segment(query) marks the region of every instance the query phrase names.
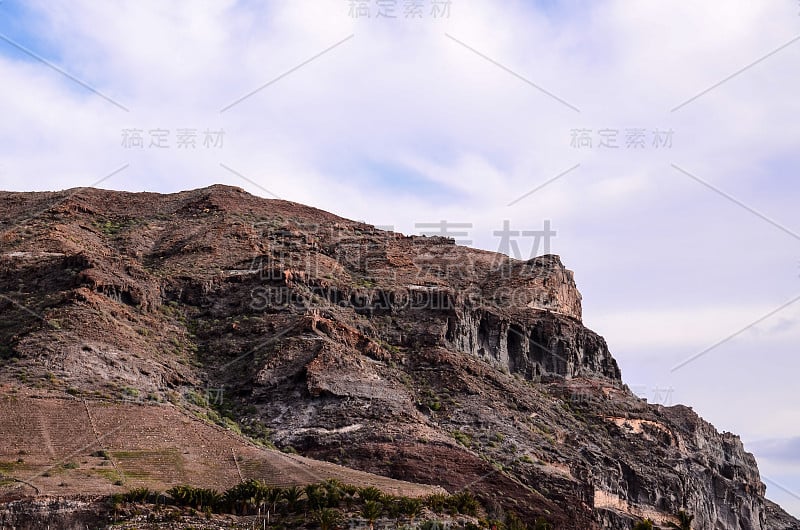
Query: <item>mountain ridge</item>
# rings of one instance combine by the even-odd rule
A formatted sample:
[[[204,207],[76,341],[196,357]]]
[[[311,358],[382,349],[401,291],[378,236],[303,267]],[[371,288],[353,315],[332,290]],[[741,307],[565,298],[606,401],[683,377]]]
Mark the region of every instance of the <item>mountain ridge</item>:
[[[745,451],[738,437],[718,431],[687,408],[650,405],[630,393],[604,339],[582,325],[581,300],[573,275],[555,255],[520,261],[495,253],[461,247],[442,237],[403,236],[292,202],[257,198],[238,188],[218,185],[175,194],[133,193],[80,188],[62,192],[0,193],[0,308],[3,312],[0,382],[20,391],[35,383],[50,392],[120,403],[138,399],[192,409],[191,394],[224,389],[223,411],[249,436],[267,433],[268,443],[362,471],[453,491],[468,487],[493,511],[548,518],[558,528],[626,528],[646,515],[666,523],[682,510],[692,513],[702,529],[800,529],[799,523],[766,500],[754,457]],[[0,460],[13,456],[0,442]]]

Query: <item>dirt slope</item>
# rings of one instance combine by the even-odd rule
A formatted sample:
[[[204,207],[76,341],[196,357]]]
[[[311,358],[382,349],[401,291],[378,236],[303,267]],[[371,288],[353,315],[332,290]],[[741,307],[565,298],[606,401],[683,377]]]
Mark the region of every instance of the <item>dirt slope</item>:
[[[260,479],[269,484],[283,486],[312,484],[331,478],[359,486],[375,486],[388,493],[419,497],[442,489],[405,482],[357,471],[333,464],[255,446],[234,433],[202,421],[169,404],[148,405],[61,398],[5,388],[0,403],[0,497],[4,501],[34,493],[43,495],[104,494],[144,486],[161,492],[176,484],[191,484],[223,491],[244,479]]]

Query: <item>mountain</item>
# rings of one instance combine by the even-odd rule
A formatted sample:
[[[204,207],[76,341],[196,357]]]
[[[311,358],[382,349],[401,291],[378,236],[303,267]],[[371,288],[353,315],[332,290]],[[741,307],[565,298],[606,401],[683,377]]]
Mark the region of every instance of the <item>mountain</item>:
[[[629,391],[604,339],[582,325],[581,298],[572,273],[553,254],[522,262],[499,254],[458,246],[450,239],[387,232],[296,203],[258,198],[232,187],[214,186],[175,194],[128,193],[82,188],[58,193],[0,193],[0,428],[0,521],[11,524],[23,515],[49,516],[36,500],[58,496],[75,519],[93,505],[80,502],[84,495],[106,495],[144,486],[162,490],[181,483],[223,489],[252,477],[279,485],[303,485],[330,478],[409,496],[470,491],[480,500],[486,520],[514,512],[524,521],[547,520],[554,528],[627,529],[644,517],[666,526],[682,511],[694,517],[694,529],[786,530],[800,528],[800,522],[766,499],[755,460],[735,434],[719,432],[687,407],[649,404]]]

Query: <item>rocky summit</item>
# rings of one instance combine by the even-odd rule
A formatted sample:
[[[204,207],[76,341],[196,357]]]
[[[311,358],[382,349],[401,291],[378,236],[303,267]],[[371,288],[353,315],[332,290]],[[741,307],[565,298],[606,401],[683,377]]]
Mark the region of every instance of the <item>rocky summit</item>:
[[[784,530],[800,528],[800,523],[767,499],[755,460],[735,434],[721,433],[687,407],[649,404],[629,391],[604,338],[582,325],[581,300],[573,275],[554,254],[520,262],[500,254],[458,246],[451,239],[401,235],[291,202],[257,198],[235,187],[216,186],[169,195],[76,189],[57,193],[0,193],[0,528],[116,528],[250,528],[259,514],[270,528],[328,528],[378,524],[433,528],[437,519],[450,528],[629,529],[649,518],[655,527],[709,530]],[[259,503],[257,516],[233,502],[234,510],[211,510],[223,501],[190,499],[186,491],[229,492],[252,484],[283,492],[268,522]],[[316,483],[353,485],[355,509],[328,491],[328,508],[313,511]],[[332,526],[323,522],[325,510],[342,513]],[[393,499],[409,510],[392,513]],[[437,510],[438,498],[451,508]],[[291,511],[301,501],[308,509]]]

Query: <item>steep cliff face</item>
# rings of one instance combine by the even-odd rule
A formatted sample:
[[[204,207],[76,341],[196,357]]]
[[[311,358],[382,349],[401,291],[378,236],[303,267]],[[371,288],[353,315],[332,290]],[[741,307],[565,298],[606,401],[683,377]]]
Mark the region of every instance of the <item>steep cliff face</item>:
[[[525,261],[458,246],[450,240],[389,233],[293,203],[261,200],[234,188],[214,187],[172,195],[131,194],[86,190],[49,194],[0,194],[0,304],[1,384],[36,385],[88,398],[169,400],[178,404],[209,389],[224,389],[224,410],[250,435],[268,436],[273,444],[360,470],[455,491],[466,488],[478,495],[493,515],[514,511],[529,520],[543,516],[558,528],[626,530],[644,516],[666,525],[681,509],[695,516],[695,528],[722,530],[785,530],[800,524],[765,499],[755,460],[735,436],[718,432],[686,407],[652,406],[630,393],[604,339],[581,324],[581,299],[572,274],[555,255]]]
[[[732,528],[755,529],[768,527],[765,505],[760,499],[765,494],[765,485],[761,482],[756,462],[752,454],[746,452],[739,437],[729,433],[719,434],[713,426],[692,414],[687,417],[686,411],[678,407],[670,413],[684,417],[676,420],[688,428],[691,436],[686,442],[688,460],[679,472],[685,477],[686,505],[688,511],[699,514],[696,524],[704,528]],[[711,480],[703,480],[703,475],[710,476]]]
[[[475,311],[462,307],[453,317],[448,318],[444,339],[444,345],[505,367],[512,373],[519,374],[528,379],[538,380],[545,376],[560,376],[568,378],[582,376],[602,376],[617,381],[621,381],[621,373],[603,338],[586,328],[578,321],[548,312],[534,312],[522,321],[508,320],[494,313],[482,310]]]
[[[764,498],[765,486],[760,480],[754,456],[746,452],[739,438],[729,433],[718,433],[712,425],[702,420],[690,409],[683,406],[657,408],[658,415],[654,417],[614,417],[610,419],[628,436],[636,436],[656,446],[653,461],[621,459],[617,471],[605,472],[599,477],[595,501],[613,510],[622,507],[650,508],[668,514],[683,510],[693,515],[695,528],[722,529],[736,528],[750,530],[776,528],[792,528],[770,518]],[[615,518],[607,513],[606,522],[611,523]]]

